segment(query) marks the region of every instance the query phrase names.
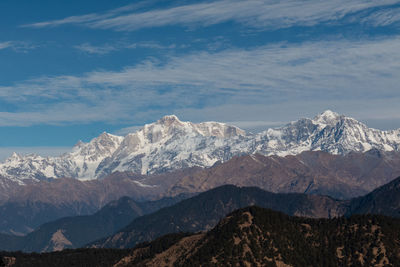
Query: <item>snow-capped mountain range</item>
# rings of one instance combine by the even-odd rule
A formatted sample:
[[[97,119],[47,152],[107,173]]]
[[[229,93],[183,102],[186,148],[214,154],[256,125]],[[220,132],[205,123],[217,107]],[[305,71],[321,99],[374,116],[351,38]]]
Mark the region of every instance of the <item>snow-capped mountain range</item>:
[[[324,151],[334,154],[345,154],[351,151],[363,152],[373,149],[385,151],[400,151],[400,130],[383,131],[370,128],[354,119],[333,112],[328,110],[311,119],[301,119],[276,129],[270,129],[256,134],[248,133],[234,126],[216,122],[206,122],[200,123],[182,122],[175,115],[166,116],[154,123],[145,125],[142,129],[123,137],[104,133],[87,143],[80,142],[74,146],[71,152],[57,157],[43,157],[36,155],[30,155],[22,156],[15,153],[4,162],[0,164],[0,176],[23,185],[27,181],[37,181],[48,178],[70,177],[82,180],[101,178],[116,171],[130,171],[143,174],[154,173],[193,166],[208,167],[219,161],[224,162],[236,155],[259,153],[266,155],[277,155],[281,156],[298,154],[304,151]]]

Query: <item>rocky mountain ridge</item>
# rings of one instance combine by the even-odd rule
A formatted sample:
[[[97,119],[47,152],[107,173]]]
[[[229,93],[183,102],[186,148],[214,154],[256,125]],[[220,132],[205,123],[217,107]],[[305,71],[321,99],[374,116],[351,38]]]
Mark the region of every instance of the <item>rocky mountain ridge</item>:
[[[94,213],[107,203],[127,195],[136,201],[156,200],[166,196],[175,196],[182,194],[203,192],[229,183],[238,186],[255,186],[271,192],[280,193],[304,193],[312,195],[321,194],[340,199],[347,199],[363,195],[387,183],[400,176],[400,152],[382,152],[374,149],[364,153],[351,152],[345,155],[334,155],[320,151],[306,152],[293,156],[264,156],[260,154],[236,156],[226,162],[207,168],[194,167],[151,175],[142,175],[129,172],[116,172],[104,178],[86,181],[70,178],[62,178],[46,181],[33,182],[29,185],[10,187],[5,190],[0,190],[0,232],[18,234],[27,234],[43,223],[67,216],[86,215]]]
[[[16,183],[23,184],[50,178],[70,177],[82,180],[102,178],[116,171],[129,171],[140,174],[149,174],[196,166],[203,167],[209,167],[218,162],[224,162],[238,155],[259,153],[265,155],[295,155],[305,151],[324,151],[333,154],[344,155],[352,151],[363,152],[373,149],[384,151],[400,151],[400,130],[382,131],[370,128],[354,119],[330,111],[326,111],[311,119],[301,119],[276,129],[269,129],[258,134],[247,133],[239,128],[222,123],[214,122],[194,123],[181,121],[174,115],[166,116],[154,123],[146,125],[141,129],[124,137],[104,133],[88,143],[79,142],[70,153],[64,154],[58,157],[42,157],[35,155],[22,156],[14,154],[4,162],[0,164],[0,176]],[[0,185],[7,183],[3,181]]]
[[[382,152],[374,149],[363,153],[351,152],[345,155],[333,155],[329,153],[320,151],[306,151],[297,155],[277,156],[266,156],[259,154],[254,154],[235,157],[226,162],[188,174],[180,179],[168,189],[168,194],[172,196],[181,193],[205,191],[222,185],[229,184],[240,186],[255,186],[271,192],[288,193],[300,193],[326,195],[340,199],[346,199],[363,195],[391,181],[400,175],[400,152]]]

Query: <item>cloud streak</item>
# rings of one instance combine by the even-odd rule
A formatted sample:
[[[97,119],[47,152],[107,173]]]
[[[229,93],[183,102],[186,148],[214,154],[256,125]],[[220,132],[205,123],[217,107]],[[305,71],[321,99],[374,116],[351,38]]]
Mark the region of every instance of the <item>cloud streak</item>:
[[[8,48],[12,46],[12,42],[8,41],[6,42],[0,42],[0,50]]]
[[[88,43],[84,43],[79,45],[77,45],[73,47],[85,53],[90,54],[95,54],[102,55],[110,53],[110,52],[118,50],[119,49],[115,46],[110,45],[108,44],[100,46],[95,46]]]
[[[92,13],[83,15],[73,16],[67,17],[62,19],[45,22],[42,22],[25,25],[22,25],[22,27],[32,27],[36,28],[51,27],[55,27],[67,24],[83,24],[110,18],[111,17],[117,16],[126,12],[131,12],[146,6],[154,1],[144,1],[138,3],[129,5],[114,9],[108,11],[103,14],[96,13]]]
[[[5,42],[0,42],[0,50],[9,49],[11,49],[15,51],[16,52],[26,52],[30,50],[35,49],[37,46],[27,42],[21,41],[3,41]]]
[[[156,42],[143,42],[131,43],[117,42],[113,44],[97,45],[93,45],[89,43],[85,43],[78,45],[74,46],[74,48],[79,50],[82,52],[89,54],[104,55],[115,51],[119,51],[125,49],[136,49],[138,48],[163,50],[166,49],[173,49],[176,47],[175,44],[166,45],[162,45]]]
[[[192,109],[200,110],[223,105],[235,106],[270,105],[277,104],[284,106],[297,101],[311,106],[328,101],[363,101],[369,105],[380,99],[399,99],[400,70],[399,37],[380,40],[365,40],[354,42],[344,40],[311,42],[299,44],[279,44],[263,46],[252,49],[231,49],[213,53],[205,52],[195,52],[189,55],[170,57],[166,62],[148,61],[116,71],[93,71],[80,76],[65,76],[43,77],[7,86],[0,87],[0,99],[19,108],[16,112],[0,111],[0,125],[19,125],[81,123],[100,121],[112,123],[129,123],[139,118],[150,118],[179,110]],[[246,118],[225,117],[226,121],[247,120],[251,115]],[[266,121],[258,117],[251,120]]]
[[[392,17],[386,16],[393,11],[380,10],[389,6],[399,4],[398,0],[367,1],[361,0],[348,1],[344,0],[321,1],[317,0],[306,0],[300,1],[296,0],[280,1],[271,0],[259,1],[230,1],[222,0],[220,1],[206,2],[138,12],[128,12],[124,9],[118,11],[114,10],[100,14],[91,14],[79,16],[73,16],[58,20],[48,21],[23,25],[23,27],[39,28],[50,27],[55,27],[63,25],[81,25],[87,27],[99,29],[112,29],[118,31],[133,31],[146,28],[169,26],[208,26],[231,21],[237,22],[247,26],[259,29],[270,30],[295,26],[311,26],[321,23],[337,22],[348,16],[356,15],[360,12],[367,11],[373,8],[379,8],[377,12],[365,17],[363,22],[372,24],[376,26],[385,26],[389,23],[397,23],[400,19],[394,12]]]
[[[385,9],[375,12],[364,18],[361,18],[360,22],[364,23],[369,24],[375,27],[381,26],[398,25],[400,21],[400,8],[393,8],[391,9]]]

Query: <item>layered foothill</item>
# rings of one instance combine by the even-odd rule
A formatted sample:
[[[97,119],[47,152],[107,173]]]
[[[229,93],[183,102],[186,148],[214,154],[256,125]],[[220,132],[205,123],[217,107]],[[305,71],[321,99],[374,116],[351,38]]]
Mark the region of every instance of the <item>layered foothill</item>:
[[[130,250],[106,249],[82,249],[40,254],[24,254],[20,252],[0,252],[0,263],[7,266],[140,266],[291,266],[400,266],[399,249],[400,223],[399,219],[374,215],[359,215],[348,218],[320,219],[314,219],[289,216],[278,212],[253,206],[237,210],[229,214],[212,229],[207,232],[197,233],[182,233],[165,235],[149,243],[143,243]]]

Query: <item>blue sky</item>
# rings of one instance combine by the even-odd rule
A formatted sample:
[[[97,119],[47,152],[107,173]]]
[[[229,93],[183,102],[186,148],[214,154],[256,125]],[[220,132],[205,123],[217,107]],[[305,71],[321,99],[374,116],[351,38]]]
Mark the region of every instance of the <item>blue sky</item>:
[[[0,6],[0,158],[9,154],[11,150],[52,154],[63,151],[80,140],[87,141],[105,131],[121,135],[138,125],[154,121],[166,114],[175,114],[183,120],[200,121],[214,120],[228,122],[254,131],[280,125],[284,122],[312,116],[328,109],[354,117],[375,128],[390,129],[400,128],[400,1],[320,0],[298,1],[127,1],[119,0],[53,1],[1,0]]]

